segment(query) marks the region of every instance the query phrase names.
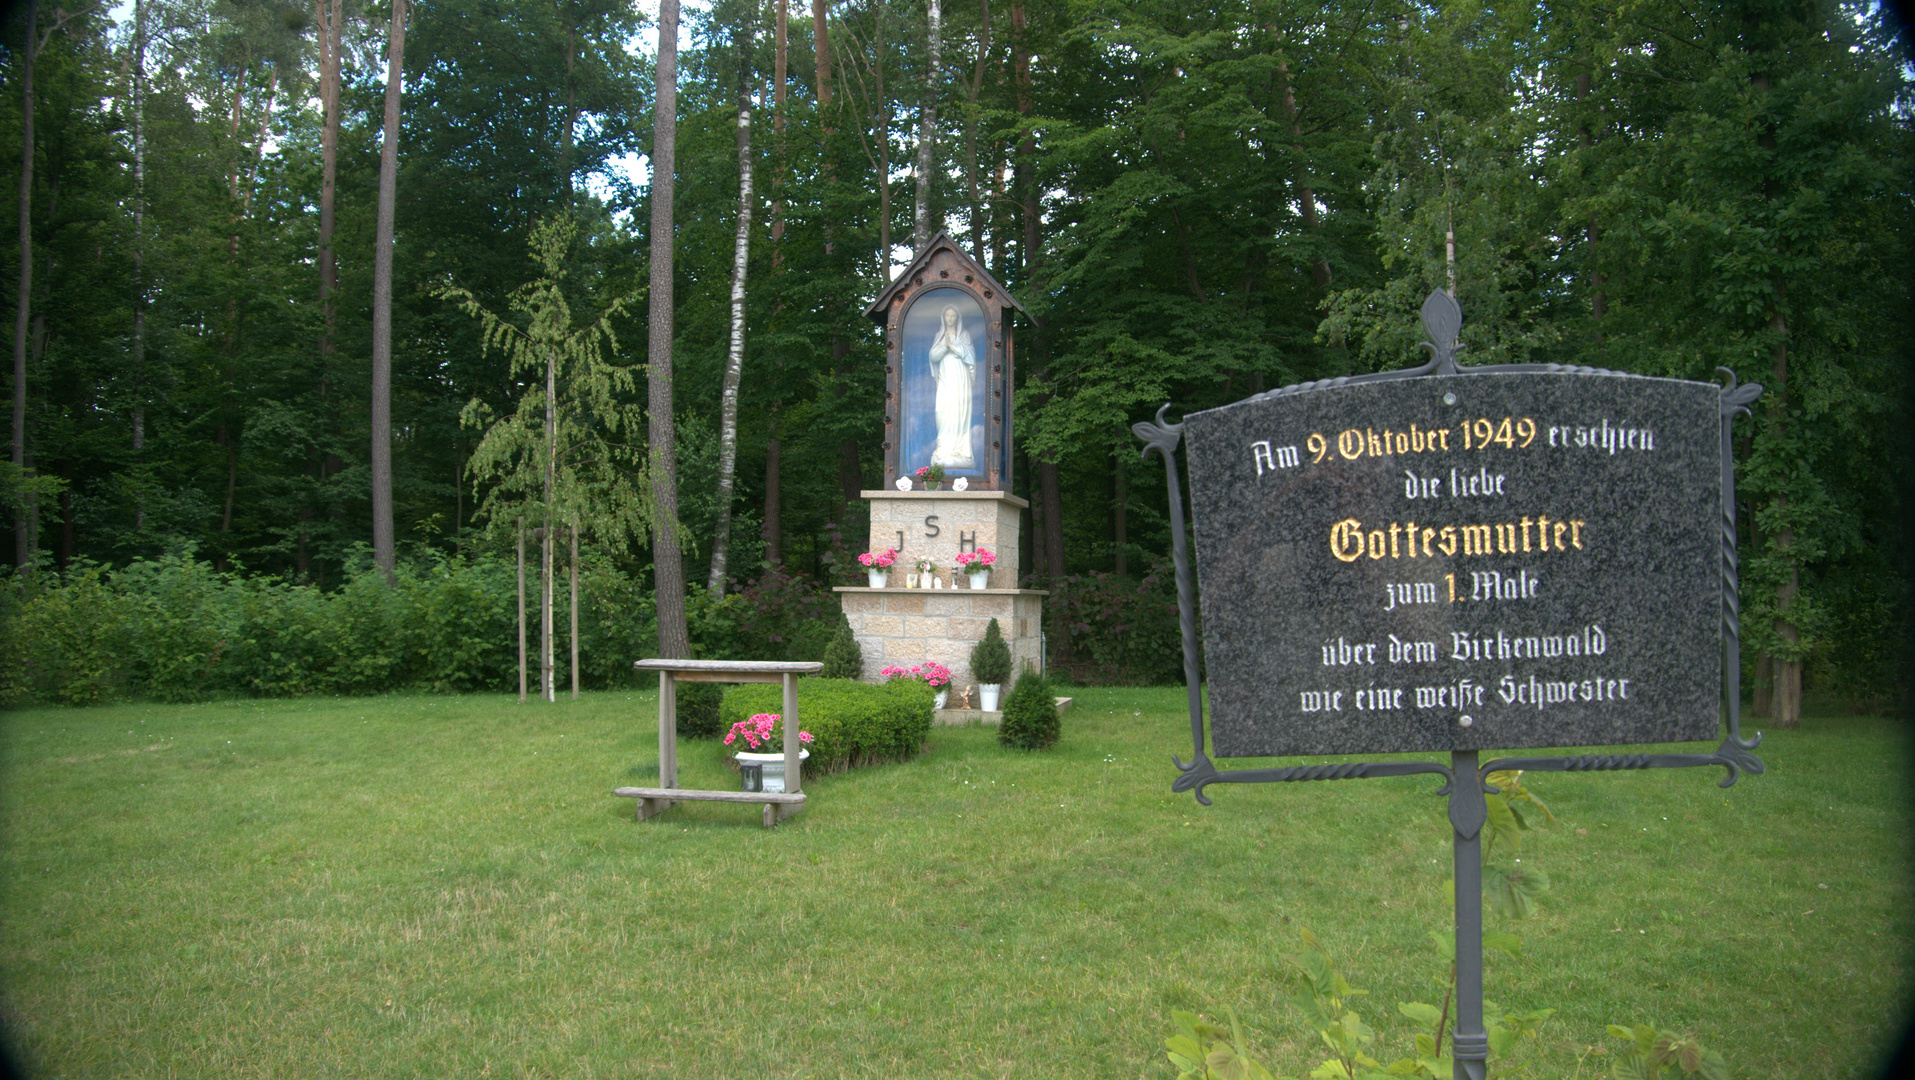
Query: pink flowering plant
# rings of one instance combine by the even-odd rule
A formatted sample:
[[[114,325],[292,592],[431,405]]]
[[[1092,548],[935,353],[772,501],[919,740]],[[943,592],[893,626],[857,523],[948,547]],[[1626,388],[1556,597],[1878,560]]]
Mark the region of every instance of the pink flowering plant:
[[[880,673],[884,678],[914,678],[923,680],[934,689],[948,686],[951,681],[951,673],[948,667],[934,661],[928,661],[909,668],[894,665],[883,668]]]
[[[880,552],[866,552],[858,555],[858,561],[867,568],[878,569],[887,569],[897,560],[897,551],[892,548],[887,548]]]
[[[977,572],[985,570],[994,564],[997,558],[995,554],[987,549],[980,548],[973,552],[961,552],[956,557],[956,562],[968,572]]]
[[[931,482],[941,482],[946,475],[943,466],[938,464],[932,464],[918,469],[915,475],[921,480]]]
[[[760,713],[733,725],[723,741],[726,746],[735,746],[740,751],[754,753],[783,753],[783,734],[781,714]],[[814,741],[811,733],[800,730],[799,737],[801,747]]]

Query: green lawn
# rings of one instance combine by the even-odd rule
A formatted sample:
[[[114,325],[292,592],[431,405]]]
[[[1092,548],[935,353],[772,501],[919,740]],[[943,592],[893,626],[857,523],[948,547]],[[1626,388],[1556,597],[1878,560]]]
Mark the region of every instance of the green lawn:
[[[1035,755],[1000,750],[988,729],[938,729],[916,762],[813,779],[811,810],[772,831],[759,828],[756,807],[694,804],[639,825],[610,788],[656,777],[653,695],[611,692],[548,707],[496,697],[401,697],[0,712],[0,976],[7,1027],[32,1076],[1170,1077],[1161,1049],[1174,1007],[1235,1008],[1263,1060],[1287,1075],[1304,1075],[1322,1056],[1288,1004],[1275,961],[1307,926],[1337,955],[1394,1052],[1408,1048],[1396,1001],[1440,999],[1428,930],[1445,926],[1450,834],[1433,777],[1211,789],[1214,807],[1171,794],[1171,754],[1189,752],[1181,689],[1079,690],[1059,748]],[[1521,924],[1524,957],[1490,961],[1487,994],[1504,1007],[1559,1011],[1499,1076],[1606,1076],[1603,1024],[1647,1019],[1696,1033],[1748,1077],[1870,1077],[1910,998],[1909,771],[1898,724],[1820,714],[1763,744],[1768,773],[1718,790],[1719,769],[1531,777],[1562,821],[1531,833],[1522,854],[1555,880],[1538,916]],[[730,786],[713,743],[681,749],[683,783]]]

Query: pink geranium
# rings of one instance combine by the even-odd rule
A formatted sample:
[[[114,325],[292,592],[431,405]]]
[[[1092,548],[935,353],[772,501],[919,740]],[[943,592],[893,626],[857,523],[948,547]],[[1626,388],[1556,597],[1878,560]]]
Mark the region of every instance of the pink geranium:
[[[960,553],[955,557],[958,565],[965,568],[969,571],[974,572],[987,568],[994,564],[997,559],[996,555],[987,549],[980,548],[973,552]]]
[[[760,713],[753,716],[748,720],[736,722],[723,740],[725,745],[732,746],[736,740],[742,740],[741,749],[746,752],[762,753],[767,752],[782,752],[783,747],[782,738],[781,715]],[[813,735],[801,730],[798,737],[802,745],[813,742]]]
[[[895,562],[897,555],[896,549],[888,548],[880,552],[871,552],[861,553],[858,557],[858,561],[866,567],[876,569],[884,569],[889,567]]]
[[[928,661],[909,668],[894,665],[883,668],[880,673],[884,678],[912,678],[921,679],[934,688],[946,686],[951,682],[951,673],[948,667],[934,661]]]

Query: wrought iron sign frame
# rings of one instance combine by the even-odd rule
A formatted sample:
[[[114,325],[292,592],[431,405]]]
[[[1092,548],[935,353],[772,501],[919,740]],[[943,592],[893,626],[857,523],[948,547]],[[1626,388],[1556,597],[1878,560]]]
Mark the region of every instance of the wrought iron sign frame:
[[[1166,464],[1175,575],[1193,752],[1191,762],[1172,756],[1179,773],[1172,791],[1193,792],[1200,805],[1212,805],[1204,789],[1211,784],[1250,784],[1434,774],[1444,779],[1434,794],[1448,796],[1448,817],[1454,832],[1457,1015],[1452,1033],[1453,1080],[1484,1080],[1489,1043],[1483,1019],[1481,830],[1487,819],[1486,794],[1499,794],[1486,777],[1500,770],[1567,772],[1722,766],[1726,772],[1718,787],[1730,787],[1744,773],[1762,775],[1766,767],[1753,753],[1763,737],[1743,738],[1740,728],[1739,596],[1732,437],[1733,419],[1753,414],[1750,407],[1763,391],[1760,383],[1738,385],[1732,370],[1717,368],[1728,381],[1720,392],[1722,629],[1725,641],[1724,688],[1728,733],[1714,752],[1508,757],[1479,764],[1479,750],[1451,751],[1449,766],[1436,762],[1359,762],[1260,769],[1219,771],[1206,753],[1194,601],[1183,501],[1175,454],[1185,425],[1165,421],[1168,403],[1159,409],[1154,422],[1133,424],[1133,432],[1144,444],[1143,457],[1156,451]],[[1286,386],[1246,400],[1263,400],[1357,384],[1480,373],[1624,374],[1597,368],[1549,364],[1460,365],[1455,358],[1462,319],[1459,304],[1440,288],[1428,295],[1420,311],[1431,359],[1418,368],[1342,377]]]

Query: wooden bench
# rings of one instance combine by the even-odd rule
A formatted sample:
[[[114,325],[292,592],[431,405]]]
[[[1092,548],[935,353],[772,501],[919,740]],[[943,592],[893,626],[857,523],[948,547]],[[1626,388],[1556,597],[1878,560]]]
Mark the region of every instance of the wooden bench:
[[[806,799],[802,786],[796,682],[798,676],[820,672],[823,664],[815,662],[729,661],[646,659],[634,662],[635,669],[659,673],[659,787],[616,787],[612,795],[636,799],[636,819],[642,821],[667,811],[675,801],[699,801],[764,804],[763,825],[769,827],[804,810]],[[785,772],[786,791],[782,793],[685,789],[677,786],[676,682],[782,683]]]

